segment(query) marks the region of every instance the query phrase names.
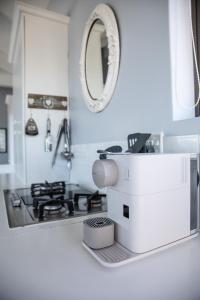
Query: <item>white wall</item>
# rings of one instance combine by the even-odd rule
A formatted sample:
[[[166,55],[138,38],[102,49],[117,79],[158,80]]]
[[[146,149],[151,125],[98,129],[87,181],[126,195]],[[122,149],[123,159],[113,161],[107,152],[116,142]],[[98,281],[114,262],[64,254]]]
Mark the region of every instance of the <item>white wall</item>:
[[[44,109],[29,109],[27,105],[27,99],[28,93],[61,96],[68,96],[68,25],[48,19],[30,15],[26,15],[25,18],[25,80],[25,122],[30,117],[31,113],[38,127],[39,133],[37,136],[26,136],[25,140],[26,148],[26,160],[27,184],[34,182],[48,180],[48,181],[63,180],[69,180],[66,160],[62,159],[60,153],[53,169],[51,164],[53,152],[44,152],[44,146],[46,131],[46,122],[48,115],[48,110]],[[58,129],[63,118],[68,116],[68,111],[49,110],[49,116],[51,120],[53,140],[53,151],[55,148]],[[62,142],[62,147],[60,147],[59,152],[63,151],[64,147]]]
[[[24,47],[23,49],[24,38],[22,28],[23,24],[21,22],[20,27],[21,29],[18,36],[15,52],[13,63],[13,74],[16,74],[13,77],[13,114],[14,122],[13,120],[14,126],[14,164],[15,172],[20,181],[25,182],[26,175],[25,168],[25,150],[24,121],[24,59],[23,61],[24,53]]]
[[[68,26],[69,18],[46,10],[42,10],[19,2],[16,7],[13,23],[9,55],[9,60],[12,61],[14,55],[14,78],[13,82],[14,88],[13,99],[14,121],[14,158],[17,175],[23,183],[30,185],[31,183],[40,181],[69,180],[69,175],[67,172],[67,164],[66,160],[62,159],[59,152],[55,168],[52,168],[52,163],[53,152],[45,152],[44,148],[46,133],[46,126],[47,116],[51,118],[52,132],[54,139],[53,151],[55,147],[58,129],[64,117],[68,117],[68,113],[66,110],[60,111],[56,110],[38,109],[28,109],[28,94],[37,94],[68,97]],[[38,128],[39,134],[35,136],[31,136],[25,135],[25,126],[31,115],[36,122]],[[63,146],[59,151],[64,150]],[[21,14],[17,13],[19,9]],[[20,27],[17,26],[20,21]]]
[[[55,95],[64,96],[68,95],[68,25],[46,18],[30,15],[25,15],[25,47],[26,51],[25,56],[25,68],[26,92],[33,93]]]

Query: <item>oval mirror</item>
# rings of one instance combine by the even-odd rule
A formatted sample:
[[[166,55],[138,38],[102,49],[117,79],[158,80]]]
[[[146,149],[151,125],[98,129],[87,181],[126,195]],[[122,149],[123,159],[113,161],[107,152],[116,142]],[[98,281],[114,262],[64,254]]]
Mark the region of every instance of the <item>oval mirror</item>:
[[[86,25],[82,44],[82,48],[80,66],[82,88],[86,104],[90,111],[96,112],[100,112],[107,106],[111,99],[116,84],[119,66],[119,35],[116,20],[113,12],[106,4],[99,4],[91,15]]]

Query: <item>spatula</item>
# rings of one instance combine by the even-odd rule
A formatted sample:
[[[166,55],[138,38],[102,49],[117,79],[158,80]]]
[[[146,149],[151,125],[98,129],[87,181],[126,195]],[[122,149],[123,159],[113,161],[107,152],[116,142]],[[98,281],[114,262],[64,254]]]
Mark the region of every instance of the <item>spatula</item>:
[[[52,148],[53,144],[53,138],[51,134],[51,121],[49,117],[47,119],[47,127],[46,131],[45,144],[45,152],[51,152],[53,147]]]

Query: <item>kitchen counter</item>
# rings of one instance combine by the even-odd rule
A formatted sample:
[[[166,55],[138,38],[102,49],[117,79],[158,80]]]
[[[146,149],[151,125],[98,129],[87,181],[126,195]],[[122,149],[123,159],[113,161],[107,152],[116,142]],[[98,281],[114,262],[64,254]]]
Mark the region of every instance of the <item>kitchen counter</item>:
[[[19,187],[20,183],[16,181],[13,176],[0,176],[0,282],[0,299],[5,300],[85,300],[116,299],[133,300],[170,300],[174,299],[179,300],[195,300],[200,299],[200,286],[199,282],[200,274],[200,238],[198,237],[186,242],[141,260],[119,268],[113,269],[107,269],[98,264],[86,251],[81,244],[82,230],[82,222],[74,223],[63,221],[54,222],[20,228],[10,229],[8,227],[2,189],[10,187]]]

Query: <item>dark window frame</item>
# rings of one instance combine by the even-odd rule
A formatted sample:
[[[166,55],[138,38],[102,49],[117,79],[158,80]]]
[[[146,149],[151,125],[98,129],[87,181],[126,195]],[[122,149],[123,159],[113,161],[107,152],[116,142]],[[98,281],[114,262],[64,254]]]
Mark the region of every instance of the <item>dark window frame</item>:
[[[3,131],[4,132],[5,140],[3,141],[4,143],[4,147],[3,148],[5,149],[1,150],[0,148],[0,154],[7,153],[8,151],[8,141],[7,132],[7,128],[0,128],[0,131]]]

